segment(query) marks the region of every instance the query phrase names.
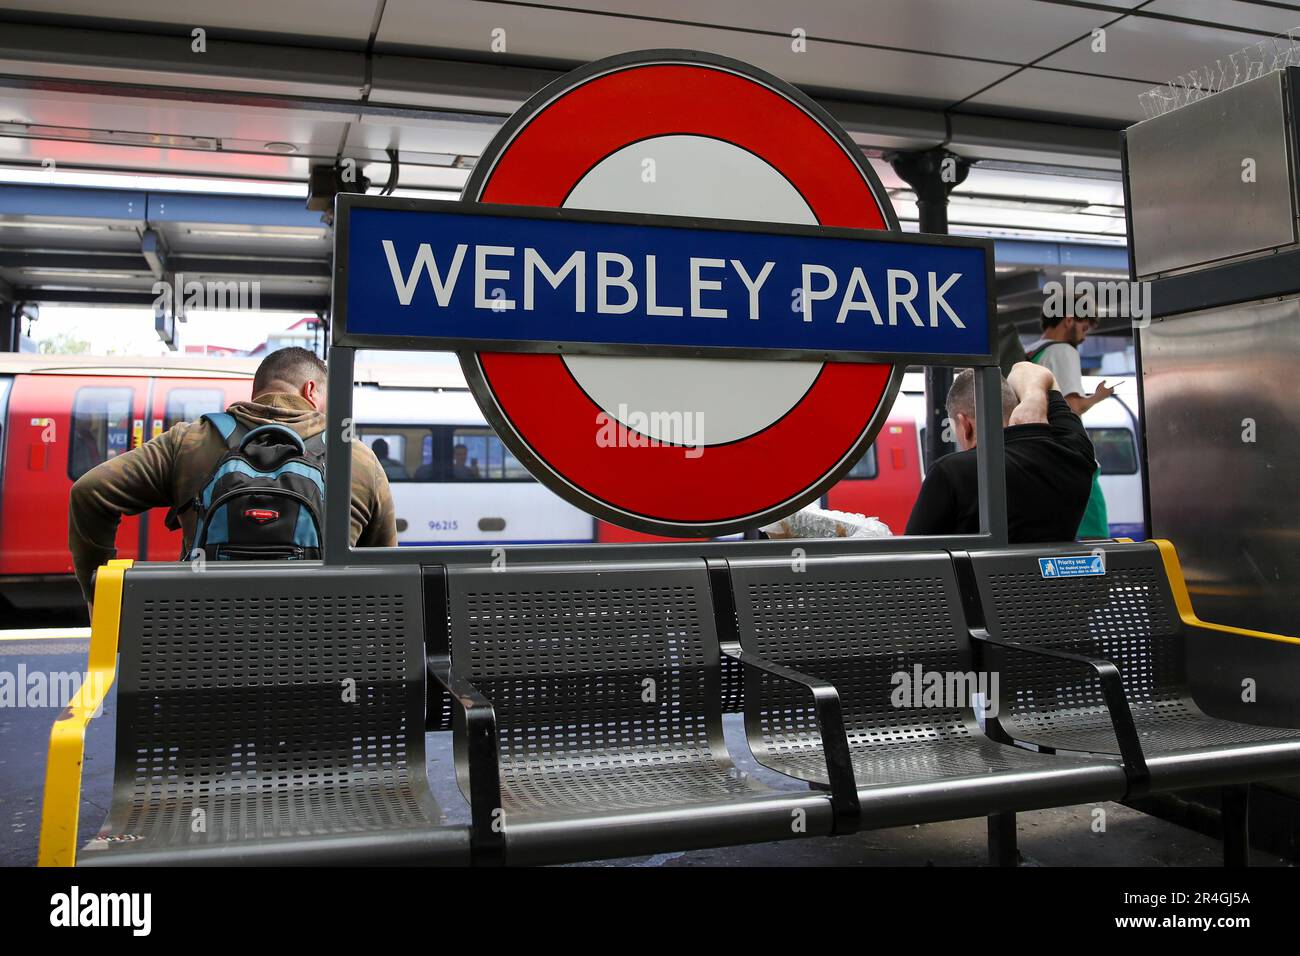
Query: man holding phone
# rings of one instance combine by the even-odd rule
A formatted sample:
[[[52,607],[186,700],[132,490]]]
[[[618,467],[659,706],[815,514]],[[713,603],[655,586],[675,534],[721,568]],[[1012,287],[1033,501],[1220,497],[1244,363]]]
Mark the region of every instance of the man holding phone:
[[[1061,393],[1074,413],[1081,417],[1090,408],[1114,394],[1114,389],[1103,381],[1091,395],[1085,395],[1081,378],[1081,364],[1078,348],[1095,326],[1095,319],[1078,318],[1072,315],[1052,316],[1045,308],[1042,315],[1043,336],[1025,350],[1030,361],[1053,371]],[[1094,473],[1090,498],[1076,535],[1078,539],[1110,537],[1106,501],[1099,485],[1099,468]]]

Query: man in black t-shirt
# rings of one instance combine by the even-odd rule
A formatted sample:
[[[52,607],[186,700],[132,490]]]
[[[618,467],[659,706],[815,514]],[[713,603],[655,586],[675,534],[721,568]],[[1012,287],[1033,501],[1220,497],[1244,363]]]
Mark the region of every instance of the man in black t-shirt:
[[[1094,449],[1080,419],[1061,396],[1051,370],[1024,361],[1016,364],[1003,384],[1003,409],[1009,542],[1016,543],[1073,541],[1088,500],[1096,467]],[[937,460],[926,476],[906,528],[906,535],[974,534],[979,532],[974,373],[969,368],[957,374],[947,399],[947,409],[960,451]]]

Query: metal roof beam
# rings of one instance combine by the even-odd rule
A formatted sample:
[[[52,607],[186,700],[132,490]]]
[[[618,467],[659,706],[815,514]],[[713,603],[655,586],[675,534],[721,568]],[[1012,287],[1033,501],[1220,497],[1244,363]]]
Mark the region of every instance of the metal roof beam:
[[[166,272],[170,271],[168,254],[165,242],[162,237],[156,230],[146,229],[141,237],[141,252],[155,279],[161,279]]]
[[[142,191],[126,189],[99,189],[71,186],[37,186],[0,183],[0,215],[21,216],[27,218],[63,218],[109,220],[143,224],[147,205],[147,194]]]
[[[1000,301],[1007,299],[1041,294],[1045,280],[1045,273],[1039,269],[1025,272],[998,276],[995,281],[996,298]]]
[[[273,278],[314,278],[329,279],[331,274],[328,259],[313,260],[301,259],[290,260],[285,259],[227,258],[213,256],[184,256],[171,257],[172,272],[202,275],[236,275],[263,276]]]
[[[15,290],[18,298],[27,302],[152,307],[158,297],[149,292],[136,292],[127,290],[85,289],[64,290],[25,287]],[[306,313],[316,313],[328,310],[329,303],[328,295],[315,296],[306,294],[275,293],[260,295],[260,310],[265,311],[300,311]]]
[[[10,249],[0,249],[0,268],[76,270],[133,273],[150,273],[149,266],[144,256],[139,253],[104,253],[80,251],[72,252],[32,252]]]
[[[170,35],[7,22],[0,31],[0,72],[24,75],[66,76],[71,72],[83,75],[140,76],[145,70],[152,80],[186,81],[202,77],[211,87],[245,91],[256,90],[291,95],[333,95],[359,99],[366,82],[366,58],[363,53],[316,48],[209,38],[203,53],[194,52],[190,32]]]
[[[231,258],[216,256],[164,256],[160,259],[156,252],[131,253],[80,251],[29,251],[0,248],[0,268],[79,270],[100,272],[149,273],[160,279],[163,272],[188,273],[192,275],[232,275],[274,278],[330,278],[329,264],[326,260],[256,258],[252,257]]]

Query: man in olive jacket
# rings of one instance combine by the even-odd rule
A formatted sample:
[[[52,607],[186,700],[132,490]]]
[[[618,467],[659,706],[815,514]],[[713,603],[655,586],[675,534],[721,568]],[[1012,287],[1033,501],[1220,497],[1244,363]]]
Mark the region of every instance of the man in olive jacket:
[[[197,497],[228,445],[214,426],[203,419],[176,424],[165,433],[135,449],[101,463],[82,476],[71,489],[69,512],[69,545],[77,578],[88,604],[93,601],[92,576],[97,569],[116,555],[115,538],[121,519],[154,508],[178,508]],[[307,440],[326,428],[326,366],[313,352],[294,347],[273,352],[260,364],[253,381],[253,401],[234,403],[226,410],[248,428],[273,423],[287,425]],[[362,441],[353,441],[350,536],[353,546],[384,547],[397,545],[394,507],[387,477],[372,451]],[[190,550],[195,532],[195,516],[191,508],[180,514],[185,554]]]

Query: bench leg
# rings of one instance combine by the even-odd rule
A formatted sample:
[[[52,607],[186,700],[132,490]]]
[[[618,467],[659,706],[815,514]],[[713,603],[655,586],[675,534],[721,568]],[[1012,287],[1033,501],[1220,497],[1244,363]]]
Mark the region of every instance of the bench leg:
[[[1234,868],[1249,866],[1250,845],[1249,838],[1249,785],[1225,786],[1222,791],[1222,818],[1224,866]]]
[[[1018,865],[1016,813],[998,813],[987,816],[989,865],[1001,867],[1014,867]]]

